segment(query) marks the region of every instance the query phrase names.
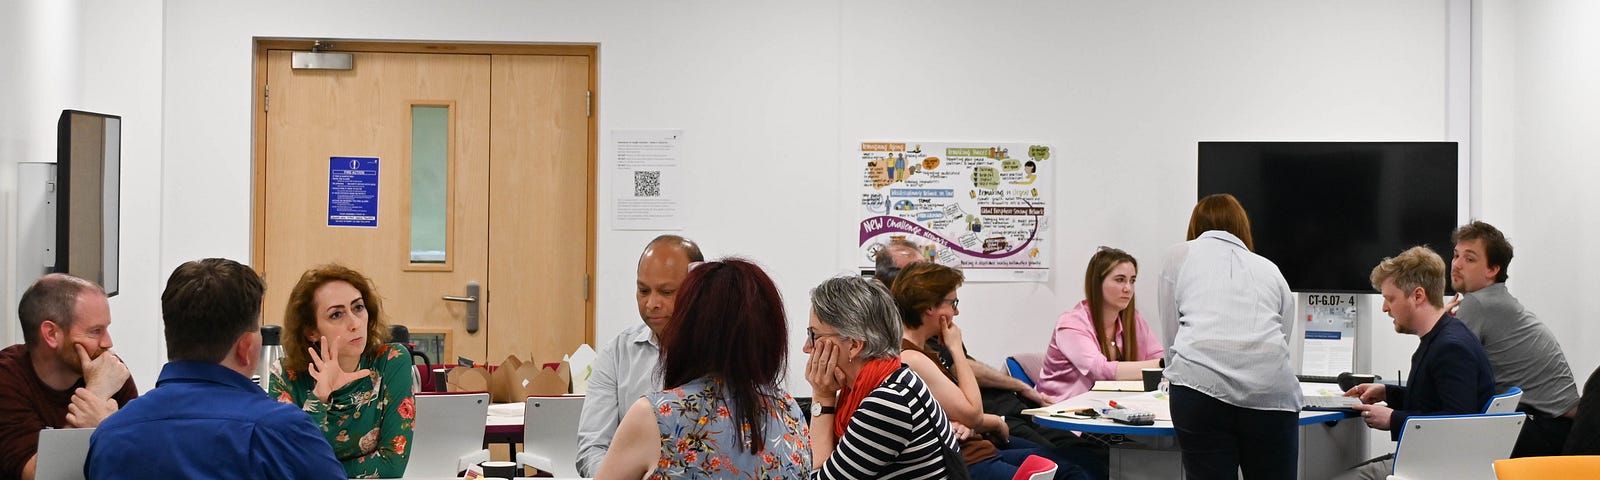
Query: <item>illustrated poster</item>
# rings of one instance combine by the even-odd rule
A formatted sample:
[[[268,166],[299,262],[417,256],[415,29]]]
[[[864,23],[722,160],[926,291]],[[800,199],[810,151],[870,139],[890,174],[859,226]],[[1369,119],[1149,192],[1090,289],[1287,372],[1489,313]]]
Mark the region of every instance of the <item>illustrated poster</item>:
[[[861,143],[856,161],[861,173],[858,263],[863,270],[873,269],[875,253],[895,237],[917,244],[925,259],[962,269],[967,281],[1046,281],[1049,271],[1048,220],[1053,147],[1039,143],[873,141]]]

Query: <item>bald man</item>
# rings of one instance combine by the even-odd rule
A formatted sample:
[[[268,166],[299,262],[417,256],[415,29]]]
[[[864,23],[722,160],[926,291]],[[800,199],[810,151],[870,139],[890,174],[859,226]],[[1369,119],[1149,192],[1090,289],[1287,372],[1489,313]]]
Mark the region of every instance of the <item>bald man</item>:
[[[661,380],[655,373],[659,356],[659,336],[673,313],[675,295],[691,263],[705,261],[698,247],[693,241],[675,235],[661,235],[647,245],[638,262],[636,278],[636,299],[642,323],[626,329],[600,349],[592,369],[579,424],[577,469],[582,477],[593,477],[603,460],[622,417],[633,403],[647,393],[661,390]]]

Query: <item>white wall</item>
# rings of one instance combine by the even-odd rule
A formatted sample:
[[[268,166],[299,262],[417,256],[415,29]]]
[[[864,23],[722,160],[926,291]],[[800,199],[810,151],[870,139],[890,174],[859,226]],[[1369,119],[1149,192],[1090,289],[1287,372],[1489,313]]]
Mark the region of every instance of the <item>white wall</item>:
[[[152,388],[166,356],[159,301],[169,269],[162,269],[156,252],[160,252],[162,208],[158,200],[162,191],[162,75],[162,16],[160,0],[83,0],[81,51],[81,90],[71,108],[115,114],[122,116],[121,227],[119,294],[111,299],[115,348],[127,361],[141,390]]]
[[[1600,352],[1592,347],[1600,342],[1600,329],[1594,326],[1595,309],[1588,296],[1600,288],[1600,255],[1594,247],[1600,235],[1600,195],[1593,190],[1600,181],[1600,165],[1595,162],[1600,146],[1600,92],[1593,87],[1600,82],[1600,34],[1592,27],[1600,15],[1600,3],[1568,0],[1547,0],[1530,2],[1510,2],[1512,59],[1507,75],[1514,78],[1510,133],[1514,143],[1516,228],[1507,232],[1517,250],[1510,269],[1509,289],[1556,331],[1580,384],[1600,365]]]
[[[14,204],[16,162],[56,160],[56,123],[62,109],[77,109],[123,116],[120,293],[111,300],[114,349],[126,358],[140,388],[151,388],[165,356],[158,301],[160,289],[155,252],[159,246],[160,132],[161,3],[157,0],[124,1],[104,0],[61,1],[27,0],[0,5],[6,50],[0,62],[12,68],[0,70],[0,94],[7,111],[0,118],[0,198],[4,198],[4,246],[16,245],[16,208],[26,208]],[[15,250],[4,248],[4,291],[6,344],[22,342],[15,308],[21,292],[33,279],[15,272]]]
[[[0,330],[0,339],[7,345],[22,342],[15,306],[20,294],[32,279],[16,279],[17,252],[12,246],[17,244],[17,162],[54,162],[56,158],[56,124],[61,109],[75,98],[76,88],[79,33],[78,22],[79,1],[27,0],[0,4],[0,44],[8,46],[0,50],[0,85],[7,85],[0,92],[0,156],[0,221],[0,264],[5,266],[0,282],[0,298],[6,306],[4,315],[5,327]]]
[[[670,127],[686,129],[685,162],[701,188],[688,200],[694,210],[684,233],[700,241],[710,255],[747,254],[768,266],[788,300],[792,323],[804,322],[808,288],[851,265],[853,227],[851,149],[860,138],[1045,141],[1059,146],[1064,162],[1056,180],[1055,273],[1048,284],[971,284],[962,291],[969,346],[986,361],[995,362],[1008,352],[1039,349],[1057,314],[1081,298],[1080,269],[1095,245],[1117,245],[1143,259],[1146,272],[1158,269],[1160,248],[1179,240],[1194,196],[1194,142],[1202,140],[1435,140],[1444,138],[1444,3],[1375,1],[1311,4],[1266,1],[1141,3],[1021,2],[993,5],[905,2],[629,2],[625,5],[554,2],[496,2],[465,7],[424,1],[242,4],[168,0],[165,15],[160,272],[202,255],[249,258],[251,37],[280,37],[600,43],[599,111],[601,143],[597,333],[603,339],[638,321],[629,294],[637,250],[655,233],[610,231],[609,133],[613,129]],[[797,393],[807,392],[795,360],[790,378]],[[1154,298],[1153,282],[1138,287],[1143,298]],[[795,324],[791,344],[798,351],[801,329]]]

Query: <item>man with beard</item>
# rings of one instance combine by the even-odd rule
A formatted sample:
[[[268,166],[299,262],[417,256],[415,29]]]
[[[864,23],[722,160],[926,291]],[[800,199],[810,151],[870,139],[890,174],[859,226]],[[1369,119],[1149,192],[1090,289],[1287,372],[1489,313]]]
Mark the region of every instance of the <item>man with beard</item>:
[[[18,309],[25,343],[0,350],[0,398],[0,477],[30,480],[34,477],[39,432],[46,428],[92,428],[138,395],[126,366],[110,350],[113,344],[109,329],[111,323],[108,299],[102,288],[86,280],[63,274],[49,274],[36,281],[22,296]]]

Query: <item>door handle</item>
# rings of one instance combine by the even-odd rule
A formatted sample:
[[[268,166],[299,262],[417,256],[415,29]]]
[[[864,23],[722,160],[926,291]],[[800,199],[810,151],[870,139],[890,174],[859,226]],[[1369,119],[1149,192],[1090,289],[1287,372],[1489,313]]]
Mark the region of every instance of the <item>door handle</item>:
[[[445,301],[461,302],[466,303],[466,331],[470,334],[476,333],[479,328],[479,306],[480,284],[475,281],[469,281],[466,286],[466,296],[458,296],[446,295],[442,297]]]

